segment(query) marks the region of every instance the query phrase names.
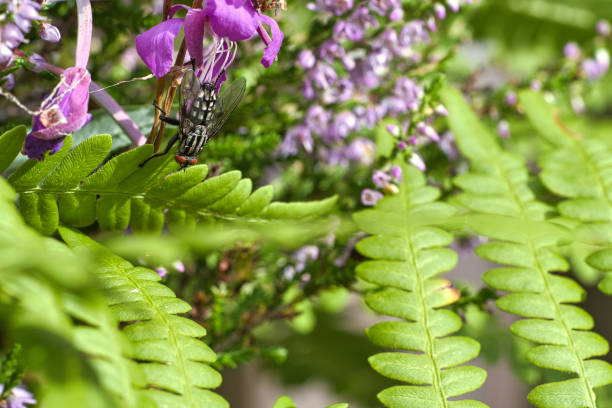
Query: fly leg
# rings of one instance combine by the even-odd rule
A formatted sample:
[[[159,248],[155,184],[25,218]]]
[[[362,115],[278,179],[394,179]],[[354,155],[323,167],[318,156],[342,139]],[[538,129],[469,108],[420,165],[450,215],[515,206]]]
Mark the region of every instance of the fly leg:
[[[177,142],[178,138],[178,131],[176,134],[172,136],[165,149],[162,153],[159,153],[155,154],[148,158],[146,160],[139,164],[139,167],[143,167],[148,161],[156,157],[164,156],[165,155],[169,152],[173,145]]]
[[[180,126],[180,121],[174,118],[168,117],[165,111],[154,101],[153,100],[153,104],[155,108],[161,112],[159,118],[160,120],[172,125],[176,126]]]

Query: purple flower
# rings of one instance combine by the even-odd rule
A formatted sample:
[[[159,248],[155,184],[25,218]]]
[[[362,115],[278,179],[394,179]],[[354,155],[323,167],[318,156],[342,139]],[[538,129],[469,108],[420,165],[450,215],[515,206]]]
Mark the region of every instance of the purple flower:
[[[315,65],[316,59],[312,51],[308,50],[302,50],[298,56],[298,59],[297,64],[300,68],[305,69],[309,69],[313,67]]]
[[[598,79],[604,76],[608,71],[610,67],[610,57],[608,51],[602,48],[597,50],[594,59],[587,59],[583,61],[582,68],[585,74],[588,79],[593,80]]]
[[[605,36],[609,36],[611,32],[611,26],[609,22],[605,20],[601,20],[597,22],[596,26],[596,30],[599,35]]]
[[[435,142],[439,142],[440,139],[438,134],[432,126],[428,125],[423,122],[419,122],[416,127],[419,132],[428,138]]]
[[[190,56],[195,59],[198,66],[203,65],[206,54],[203,43],[207,27],[211,27],[210,34],[217,46],[209,47],[209,52],[213,52],[213,58],[217,53],[230,52],[233,48],[232,43],[249,39],[257,32],[267,45],[261,62],[266,68],[271,65],[279,51],[283,40],[283,34],[278,25],[272,18],[258,13],[253,6],[251,0],[208,0],[204,9],[192,9],[183,5],[173,5],[171,16],[181,8],[188,9],[185,19],[172,18],[161,23],[136,37],[136,48],[142,59],[158,78],[168,73],[173,63],[172,55],[174,38],[180,29],[184,25],[186,45]],[[262,24],[270,26],[272,37],[262,28]],[[224,44],[225,49],[221,49],[220,44]]]
[[[38,73],[42,72],[46,69],[45,62],[44,58],[40,55],[36,53],[32,53],[27,59],[27,62],[31,64],[33,64],[32,65],[28,67],[31,71]]]
[[[403,9],[400,7],[396,7],[398,8],[394,8],[389,15],[389,20],[393,22],[402,20],[403,16]]]
[[[15,83],[15,79],[13,74],[8,74],[0,80],[4,82],[0,82],[0,86],[6,90],[10,90],[14,87]]]
[[[408,47],[422,43],[428,43],[430,38],[427,30],[425,22],[421,20],[414,20],[404,25],[404,26],[400,32],[399,39],[399,44],[405,47]]]
[[[423,160],[417,153],[413,152],[410,158],[409,162],[419,170],[423,172],[426,170],[426,166]]]
[[[372,180],[374,184],[378,187],[383,189],[389,184],[391,180],[391,176],[384,172],[380,170],[376,170],[373,174],[372,176]]]
[[[329,121],[331,117],[331,113],[327,111],[319,105],[313,105],[306,111],[305,121],[306,125],[313,131],[320,134],[324,132],[328,125]]]
[[[24,34],[29,32],[31,28],[31,22],[34,20],[41,20],[42,18],[38,12],[42,6],[33,0],[23,0],[18,2],[7,2],[7,10],[13,14],[13,20],[17,26],[21,29]]]
[[[319,258],[319,247],[312,245],[308,245],[301,248],[294,253],[293,257],[296,262],[295,269],[297,272],[301,272],[305,269],[306,265],[309,261],[313,261]]]
[[[376,147],[375,143],[371,140],[366,138],[356,138],[351,142],[347,148],[345,154],[345,156],[348,160],[360,162],[359,163],[364,166],[370,166],[374,161],[376,153]]]
[[[542,85],[541,81],[537,80],[533,80],[530,85],[530,88],[534,91],[539,91],[542,89]]]
[[[24,40],[24,36],[20,29],[15,24],[11,23],[7,23],[2,28],[0,37],[3,43],[9,48],[13,49],[19,46]]]
[[[23,404],[35,404],[38,402],[32,397],[34,396],[21,385],[15,387],[11,389],[7,397],[3,402],[6,404],[1,406],[4,408],[28,408]],[[4,389],[4,385],[0,383],[0,394],[2,394]]]
[[[393,7],[397,8],[402,5],[396,0],[369,0],[368,4],[370,9],[374,11],[382,16],[384,16],[388,10]]]
[[[345,110],[338,113],[335,117],[332,123],[326,130],[322,136],[327,143],[331,143],[345,138],[356,128],[357,122],[356,116],[350,111]]]
[[[400,132],[399,126],[391,124],[390,124],[386,126],[386,130],[392,135],[399,138]]]
[[[403,151],[406,150],[407,146],[406,142],[402,141],[399,141],[396,146],[396,147],[399,151]]]
[[[366,206],[374,206],[379,200],[383,198],[383,194],[377,191],[369,189],[363,189],[361,195],[361,203]]]
[[[440,104],[439,106],[438,104],[434,110],[438,115],[443,116],[448,116],[448,111],[444,105]]]
[[[438,3],[434,5],[434,11],[436,15],[440,20],[444,20],[446,17],[446,9],[443,5]]]
[[[498,132],[500,136],[501,137],[505,139],[509,138],[510,136],[510,126],[508,122],[504,120],[503,120],[498,123]]]
[[[518,98],[515,92],[511,91],[508,91],[505,96],[505,100],[506,104],[511,105],[513,106],[514,104],[515,106],[518,101]]]
[[[389,172],[389,173],[394,180],[399,183],[403,182],[402,181],[402,169],[400,166],[396,165],[395,165],[393,166],[392,166]]]
[[[78,130],[89,122],[91,115],[87,113],[89,97],[89,88],[91,80],[89,72],[85,68],[71,67],[63,72],[60,82],[49,96],[48,95],[42,103],[37,115],[32,118],[32,130],[25,140],[25,153],[31,158],[42,160],[44,153],[50,150],[52,155],[59,150],[66,135]]]
[[[573,42],[570,42],[565,45],[564,50],[564,55],[567,59],[574,60],[578,60],[580,57],[581,52],[580,48],[577,43]]]
[[[46,22],[42,22],[40,27],[38,31],[39,36],[44,40],[50,42],[59,42],[61,38],[60,32],[58,28],[51,24]]]
[[[2,67],[9,64],[12,60],[13,54],[12,50],[6,45],[4,43],[0,42],[0,67]]]
[[[182,261],[178,260],[172,263],[172,267],[177,271],[181,273],[184,273],[185,271],[185,266]]]
[[[353,8],[353,0],[317,0],[317,3],[309,3],[307,7],[312,10],[327,12],[333,13],[339,16],[343,14],[347,11]]]
[[[448,7],[454,12],[456,13],[458,12],[460,7],[459,0],[447,0]]]
[[[163,267],[159,267],[155,268],[156,273],[162,278],[165,278],[167,275],[167,269]]]
[[[312,153],[313,149],[313,140],[309,128],[303,125],[298,125],[287,132],[284,139],[279,148],[280,155],[284,157],[293,156],[297,154],[301,146],[307,153]]]

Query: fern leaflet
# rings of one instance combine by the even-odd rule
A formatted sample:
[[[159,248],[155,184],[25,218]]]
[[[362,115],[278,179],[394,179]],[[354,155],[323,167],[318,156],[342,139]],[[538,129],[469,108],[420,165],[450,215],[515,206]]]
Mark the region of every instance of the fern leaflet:
[[[87,139],[70,151],[71,137],[67,136],[61,149],[53,155],[47,155],[43,161],[27,160],[7,179],[19,194],[18,205],[27,223],[45,235],[54,233],[60,223],[73,227],[86,227],[97,221],[102,229],[108,231],[121,231],[130,226],[133,231],[161,231],[167,223],[169,230],[183,230],[204,219],[217,219],[265,222],[271,219],[295,219],[312,218],[328,212],[334,207],[336,198],[304,203],[271,203],[273,191],[271,186],[262,187],[252,192],[252,181],[242,178],[240,171],[231,171],[205,180],[209,168],[205,165],[192,166],[185,171],[167,175],[178,168],[170,155],[154,159],[141,169],[138,164],[152,154],[152,146],[145,145],[119,155],[101,165],[111,150],[111,136],[99,135]],[[9,152],[0,156],[0,164],[11,161],[17,153],[11,146],[25,134],[25,127],[17,127],[0,138],[0,151]]]
[[[205,329],[191,320],[177,315],[191,311],[191,306],[175,296],[169,288],[159,282],[160,278],[157,273],[149,269],[134,266],[117,256],[86,236],[62,227],[60,233],[66,242],[77,251],[86,254],[93,252],[97,254],[100,266],[97,275],[105,289],[110,308],[119,321],[126,325],[123,331],[131,342],[133,359],[137,361],[144,374],[146,387],[142,391],[160,407],[203,407],[212,408],[229,406],[223,398],[208,390],[217,387],[221,384],[221,376],[207,364],[216,361],[215,353],[199,338],[206,334]]]
[[[593,389],[612,383],[612,367],[609,363],[592,357],[605,355],[609,349],[607,341],[592,331],[594,325],[592,317],[582,309],[570,303],[582,302],[586,293],[574,280],[551,273],[555,271],[566,272],[570,266],[557,251],[557,245],[570,241],[568,231],[546,220],[553,209],[537,200],[527,184],[528,172],[522,160],[503,151],[489,132],[485,129],[457,91],[446,89],[441,96],[450,112],[449,121],[459,148],[470,160],[472,167],[471,172],[456,179],[456,184],[465,191],[456,200],[476,215],[470,218],[470,226],[477,232],[495,240],[480,246],[476,251],[479,256],[490,261],[511,266],[489,270],[482,279],[495,289],[511,292],[495,302],[500,309],[527,318],[516,322],[510,328],[514,334],[541,345],[531,348],[525,357],[534,365],[573,374],[569,380],[543,384],[534,388],[528,395],[529,402],[540,408],[582,407],[597,408]]]
[[[427,225],[428,221],[444,219],[453,214],[454,208],[437,200],[440,191],[427,185],[422,174],[412,167],[403,166],[404,180],[397,195],[384,197],[373,210],[365,210],[355,214],[354,219],[361,230],[372,235],[358,243],[357,248],[360,253],[372,259],[361,263],[355,272],[361,278],[380,287],[366,296],[365,300],[369,307],[376,312],[406,320],[381,322],[366,330],[368,338],[377,345],[411,352],[392,352],[376,354],[369,359],[371,366],[381,375],[413,385],[395,386],[384,390],[377,396],[386,407],[416,408],[487,407],[483,403],[471,400],[450,401],[449,398],[470,392],[480,387],[486,379],[486,372],[479,367],[459,365],[478,356],[480,344],[471,338],[450,335],[461,328],[461,319],[452,311],[440,308],[457,300],[458,293],[447,280],[435,278],[442,273],[451,270],[458,260],[454,251],[443,247],[453,242],[453,236],[439,228]]]
[[[520,96],[521,102],[526,109],[527,117],[543,138],[555,146],[554,150],[540,160],[542,171],[540,177],[547,188],[565,199],[558,206],[559,213],[574,221],[582,242],[574,244],[575,262],[582,263],[587,256],[603,246],[612,246],[612,149],[605,141],[594,138],[585,138],[578,134],[573,133],[556,118],[552,107],[546,102],[541,94],[533,92],[523,92]],[[612,294],[612,275],[607,274],[598,286],[604,293]],[[603,252],[596,257],[601,264],[602,256],[608,252]],[[599,268],[607,271],[612,268]]]

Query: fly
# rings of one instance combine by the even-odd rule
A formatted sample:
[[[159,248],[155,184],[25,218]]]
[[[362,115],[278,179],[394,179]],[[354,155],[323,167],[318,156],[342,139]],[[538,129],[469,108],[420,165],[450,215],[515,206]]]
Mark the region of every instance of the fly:
[[[155,108],[161,111],[160,120],[179,127],[178,131],[169,141],[164,152],[153,155],[143,162],[140,167],[153,158],[167,154],[175,143],[179,142],[175,158],[181,169],[197,163],[198,157],[208,140],[217,136],[221,128],[235,109],[244,95],[246,82],[244,78],[239,78],[224,88],[218,96],[216,91],[219,80],[223,73],[219,74],[214,83],[208,82],[200,82],[194,71],[190,69],[184,76],[179,89],[179,119],[168,117],[165,111],[154,102]]]

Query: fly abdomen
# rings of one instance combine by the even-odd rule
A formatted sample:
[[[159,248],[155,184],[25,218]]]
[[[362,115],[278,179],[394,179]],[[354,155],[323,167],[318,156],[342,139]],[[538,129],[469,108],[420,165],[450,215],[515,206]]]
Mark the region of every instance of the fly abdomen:
[[[187,134],[182,136],[179,146],[178,150],[181,154],[192,157],[199,155],[208,139],[206,128],[204,125],[196,125],[194,129]]]

